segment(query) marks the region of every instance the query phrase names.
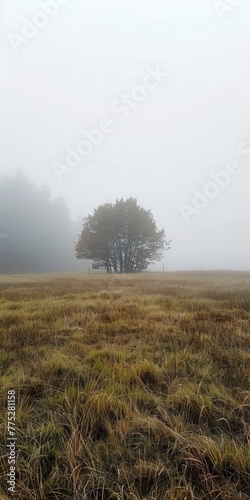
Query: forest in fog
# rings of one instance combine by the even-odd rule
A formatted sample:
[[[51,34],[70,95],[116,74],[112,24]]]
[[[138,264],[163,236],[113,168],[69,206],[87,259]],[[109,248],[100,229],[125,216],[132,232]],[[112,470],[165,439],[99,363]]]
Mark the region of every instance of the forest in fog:
[[[24,175],[22,171],[18,171],[14,176],[1,175],[0,180],[0,273],[4,274],[13,273],[35,273],[58,272],[76,272],[87,271],[88,263],[75,259],[75,244],[79,230],[71,219],[68,208],[63,198],[52,199],[49,188],[45,186],[38,188]]]

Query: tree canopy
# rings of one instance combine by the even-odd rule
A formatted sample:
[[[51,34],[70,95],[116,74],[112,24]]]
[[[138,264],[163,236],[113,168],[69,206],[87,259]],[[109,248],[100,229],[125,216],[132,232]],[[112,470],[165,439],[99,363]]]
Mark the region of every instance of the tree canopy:
[[[158,230],[152,214],[150,210],[146,210],[139,206],[135,198],[131,197],[125,200],[116,200],[116,204],[107,203],[98,207],[93,214],[84,219],[83,228],[76,246],[76,255],[78,259],[88,259],[93,260],[92,269],[103,269],[107,272],[124,273],[140,272],[146,269],[152,262],[160,260],[163,254],[163,249],[169,249],[170,241],[166,241],[164,229]]]

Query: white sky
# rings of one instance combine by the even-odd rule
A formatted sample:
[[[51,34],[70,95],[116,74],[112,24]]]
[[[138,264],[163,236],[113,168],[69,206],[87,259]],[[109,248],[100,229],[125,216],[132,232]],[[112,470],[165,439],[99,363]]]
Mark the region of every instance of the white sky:
[[[250,3],[244,0],[220,17],[212,0],[75,0],[64,1],[54,18],[49,18],[45,27],[39,29],[37,34],[15,52],[8,37],[11,32],[21,36],[25,18],[32,20],[43,4],[50,4],[49,0],[1,0],[0,9],[1,47],[1,69],[0,172],[15,173],[19,167],[38,185],[48,184],[54,196],[63,195],[74,219],[81,213],[84,217],[100,204],[124,197],[135,196],[145,209],[151,209],[159,228],[165,227],[167,236],[173,240],[172,248],[158,268],[164,263],[166,269],[250,269],[249,201],[250,155],[239,155],[238,147],[250,134]],[[65,163],[67,145],[75,148],[83,136],[82,129],[92,130],[105,117],[111,118],[115,130],[106,136],[102,144],[76,168],[59,182],[52,168],[53,161]],[[191,206],[195,188],[203,191],[210,180],[209,173],[224,170],[230,160],[237,160],[241,168],[239,175],[232,177],[230,184],[208,203],[207,207],[195,215],[191,215],[187,225],[179,210],[181,203]],[[169,77],[145,98],[123,121],[110,109],[113,103],[141,83],[147,73],[146,66],[154,68],[158,65],[164,71],[168,71]],[[225,6],[233,2],[224,0]]]

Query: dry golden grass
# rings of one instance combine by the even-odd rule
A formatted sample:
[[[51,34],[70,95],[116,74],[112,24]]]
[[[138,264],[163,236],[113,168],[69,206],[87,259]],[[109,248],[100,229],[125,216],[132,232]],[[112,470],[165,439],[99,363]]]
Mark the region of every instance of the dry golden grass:
[[[0,499],[7,499],[6,479],[8,470],[6,443],[7,390],[16,389],[17,469],[16,499],[33,500],[47,499],[126,500],[245,500],[250,499],[250,273],[191,273],[147,273],[139,275],[41,276],[4,276],[0,278],[1,372],[1,416],[0,435],[2,444],[1,462]]]

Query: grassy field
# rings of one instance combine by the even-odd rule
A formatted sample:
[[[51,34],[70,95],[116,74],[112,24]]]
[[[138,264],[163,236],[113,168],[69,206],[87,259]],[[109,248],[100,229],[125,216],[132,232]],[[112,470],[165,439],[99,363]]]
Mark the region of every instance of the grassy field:
[[[147,500],[241,500],[250,498],[250,273],[180,273],[148,273],[140,275],[40,276],[1,276],[0,281],[1,371],[1,424],[0,428],[1,452],[0,498],[30,499]],[[15,495],[7,494],[8,453],[7,448],[7,390],[16,390],[16,430],[17,442]]]

